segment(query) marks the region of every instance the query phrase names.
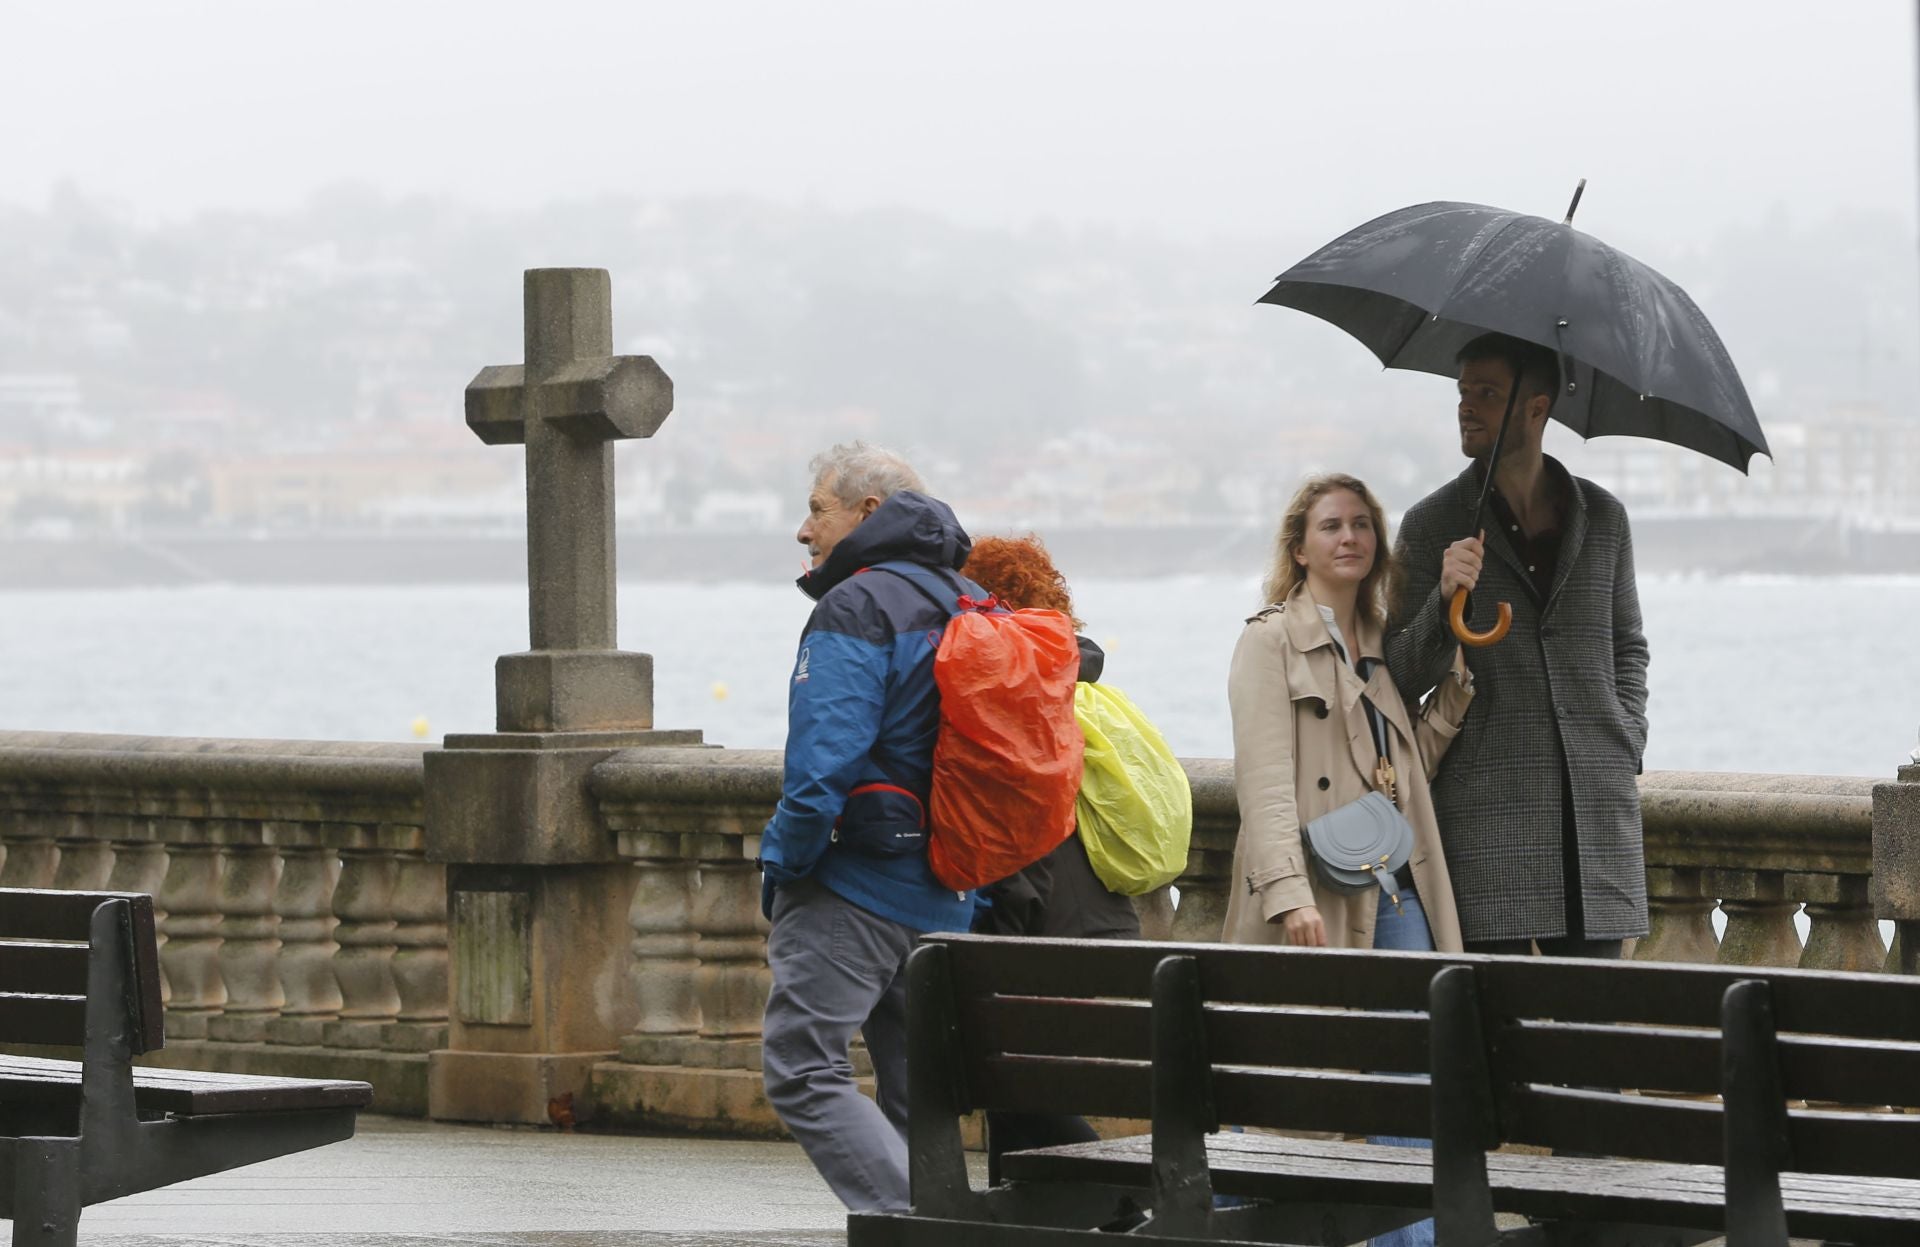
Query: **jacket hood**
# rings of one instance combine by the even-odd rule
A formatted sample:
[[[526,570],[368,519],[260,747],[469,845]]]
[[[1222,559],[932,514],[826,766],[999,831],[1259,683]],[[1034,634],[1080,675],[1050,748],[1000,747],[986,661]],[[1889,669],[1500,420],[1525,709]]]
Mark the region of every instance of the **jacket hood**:
[[[1104,666],[1104,651],[1095,641],[1084,635],[1077,635],[1076,639],[1080,653],[1080,665],[1078,681],[1086,683],[1097,683],[1102,675]]]
[[[797,578],[796,585],[815,601],[862,568],[890,560],[900,560],[956,571],[964,565],[971,551],[972,541],[946,503],[915,491],[905,490],[891,495],[868,517],[837,543],[824,563]]]

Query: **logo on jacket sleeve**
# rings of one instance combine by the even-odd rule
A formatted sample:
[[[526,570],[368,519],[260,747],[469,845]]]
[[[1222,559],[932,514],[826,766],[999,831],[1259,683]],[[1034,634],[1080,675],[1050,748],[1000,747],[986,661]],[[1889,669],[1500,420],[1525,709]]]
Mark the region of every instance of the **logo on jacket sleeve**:
[[[806,682],[809,677],[810,648],[802,648],[799,654],[797,665],[793,677],[793,683],[799,683]]]

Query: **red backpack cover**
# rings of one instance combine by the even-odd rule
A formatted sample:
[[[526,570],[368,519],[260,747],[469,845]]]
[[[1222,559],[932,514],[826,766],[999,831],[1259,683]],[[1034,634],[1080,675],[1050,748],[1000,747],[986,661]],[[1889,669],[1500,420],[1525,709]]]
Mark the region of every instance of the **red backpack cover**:
[[[1079,649],[1070,618],[1060,612],[1034,609],[1007,611],[994,600],[959,596],[919,567],[878,565],[904,575],[955,612],[940,637],[933,673],[941,696],[940,723],[934,752],[929,810],[929,862],[936,879],[959,892],[996,882],[1044,857],[1075,831],[1075,803],[1081,783],[1084,739],[1075,715],[1074,692],[1079,672]]]

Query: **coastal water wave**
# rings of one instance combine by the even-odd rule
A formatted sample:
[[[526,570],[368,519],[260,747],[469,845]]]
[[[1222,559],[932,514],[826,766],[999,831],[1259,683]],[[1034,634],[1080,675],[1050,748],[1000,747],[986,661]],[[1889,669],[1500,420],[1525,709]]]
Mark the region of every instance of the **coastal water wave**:
[[[0,728],[306,739],[409,739],[415,719],[425,718],[431,735],[492,729],[494,658],[526,646],[525,589],[505,584],[14,591],[0,594]],[[1763,578],[1647,578],[1640,585],[1652,653],[1649,768],[1889,776],[1915,745],[1920,710],[1920,577]],[[621,643],[655,655],[657,724],[703,728],[709,741],[733,747],[778,748],[796,637],[811,605],[789,584],[632,584],[620,594]],[[1243,618],[1259,606],[1253,577],[1193,576],[1076,582],[1077,610],[1108,653],[1107,675],[1159,723],[1175,750],[1186,756],[1231,756],[1224,673]]]

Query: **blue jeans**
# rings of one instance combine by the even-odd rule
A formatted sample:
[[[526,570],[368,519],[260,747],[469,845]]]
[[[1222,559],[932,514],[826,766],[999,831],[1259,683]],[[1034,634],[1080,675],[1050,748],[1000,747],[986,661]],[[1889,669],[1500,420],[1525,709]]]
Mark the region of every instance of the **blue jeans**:
[[[1403,891],[1398,912],[1389,896],[1382,890],[1377,913],[1373,946],[1375,950],[1416,951],[1434,951],[1434,945],[1426,915],[1417,895]],[[1428,1219],[1373,1237],[1373,1247],[1431,1247],[1435,1240],[1434,1222]],[[1394,1137],[1369,1137],[1370,1143],[1394,1146],[1427,1147],[1431,1142],[1425,1139]]]

